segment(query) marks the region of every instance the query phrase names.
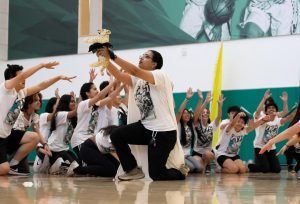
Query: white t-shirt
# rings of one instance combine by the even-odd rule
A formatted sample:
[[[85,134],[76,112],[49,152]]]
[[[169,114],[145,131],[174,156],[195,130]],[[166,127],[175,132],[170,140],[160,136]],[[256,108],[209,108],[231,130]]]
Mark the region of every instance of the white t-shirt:
[[[102,130],[98,133],[97,133],[95,138],[96,144],[100,152],[105,154],[109,153],[114,150],[114,149],[111,142],[110,137],[109,135],[104,135],[103,133],[105,132]]]
[[[228,124],[230,121],[230,119],[224,119],[224,121],[223,119],[219,125],[219,127],[220,127],[225,124]],[[221,139],[221,135],[219,133],[218,140],[216,145],[217,147],[220,143]]]
[[[208,124],[207,128],[206,126],[205,128],[202,124],[198,123],[199,124],[195,127],[196,131],[196,138],[194,147],[194,151],[198,153],[203,154],[205,150],[212,150],[212,145],[213,135],[217,128],[217,127],[214,120],[212,123]],[[198,133],[201,133],[199,136]],[[200,124],[202,127],[201,129]]]
[[[167,94],[165,87],[165,83],[171,83],[171,81],[164,82],[168,79],[165,72],[161,70],[154,70],[152,72],[155,81],[155,85],[138,78],[132,76],[132,81],[134,89],[134,99],[139,109],[141,117],[141,121],[145,128],[154,131],[167,131],[176,130],[176,127],[173,121],[172,117],[170,113],[170,108],[167,100],[169,92]]]
[[[66,111],[60,111],[59,113],[58,111],[55,119],[56,125],[56,130],[52,131],[52,132],[48,139],[48,143],[50,150],[56,152],[65,151],[69,149],[68,143],[66,141],[66,136],[68,128],[69,119],[67,118],[68,112]]]
[[[273,121],[268,122],[262,125],[255,129],[256,137],[255,135],[254,144],[254,148],[261,148],[271,139],[278,135],[279,128],[281,125],[280,121],[281,121],[282,118],[279,118],[276,116]],[[260,118],[258,119],[254,119],[255,122],[260,119],[265,116],[265,114],[261,112],[258,118]],[[276,147],[274,144],[272,147],[272,150],[276,149]]]
[[[0,138],[7,138],[10,134],[14,123],[17,118],[19,111],[14,112],[16,111],[15,110],[13,106],[15,102],[18,107],[18,111],[19,110],[23,107],[24,102],[24,98],[25,98],[27,94],[26,89],[22,89],[17,93],[15,89],[6,89],[4,83],[6,82],[2,82],[0,86],[0,105],[1,109],[0,120]]]
[[[92,108],[92,106],[88,108],[88,104],[90,99],[86,99],[88,100],[81,101],[78,105],[77,112],[77,124],[72,137],[71,140],[71,144],[72,148],[76,147],[84,142],[84,141],[92,136],[93,135],[88,132],[89,122],[91,118]]]
[[[109,125],[114,125],[119,126],[119,119],[118,112],[119,110],[115,107],[113,105],[110,111],[111,113],[111,124]]]
[[[51,122],[52,121],[47,121],[48,115],[51,113],[47,113],[45,112],[40,115],[39,125],[40,127],[40,131],[43,136],[46,142],[47,140],[48,142],[48,137],[50,136]]]
[[[97,123],[94,133],[97,134],[100,130],[102,128],[107,127],[107,126],[112,124],[112,119],[111,110],[109,110],[107,106],[100,106],[98,109],[99,116],[98,117]]]
[[[17,119],[13,126],[13,129],[25,131],[33,124],[38,124],[39,122],[39,115],[36,113],[32,113],[30,116],[29,120],[27,120],[25,116],[23,111],[22,110],[19,114]]]
[[[221,132],[220,135],[222,135],[221,138],[220,145],[217,151],[216,152],[217,157],[223,155],[231,157],[238,155],[241,143],[242,143],[243,139],[243,138],[247,133],[245,129],[241,130],[240,132],[236,132],[233,127],[228,133],[226,131],[228,127],[227,125]]]

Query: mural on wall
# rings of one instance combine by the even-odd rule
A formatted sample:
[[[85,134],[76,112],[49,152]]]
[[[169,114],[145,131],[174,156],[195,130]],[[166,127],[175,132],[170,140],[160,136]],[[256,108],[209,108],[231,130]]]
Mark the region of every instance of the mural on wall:
[[[78,0],[70,0],[66,1],[54,0],[30,0],[26,1],[20,0],[9,1],[9,29],[8,52],[8,60],[51,56],[73,54],[77,54],[78,28]]]
[[[230,40],[271,36],[288,35],[298,34],[300,31],[300,0],[205,0],[179,0],[175,1],[171,0],[128,0],[124,1],[112,0],[103,0],[103,27],[112,30],[112,41],[116,49],[138,48],[156,46],[162,46],[193,43]]]

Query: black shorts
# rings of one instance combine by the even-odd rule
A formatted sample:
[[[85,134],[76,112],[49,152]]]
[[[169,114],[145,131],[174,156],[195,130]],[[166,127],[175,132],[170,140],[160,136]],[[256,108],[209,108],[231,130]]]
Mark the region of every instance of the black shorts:
[[[7,138],[0,138],[0,164],[1,164],[8,161],[7,158]]]
[[[240,159],[239,155],[233,156],[235,157],[224,156],[226,155],[222,155],[218,157],[217,160],[218,164],[222,167],[223,167],[223,163],[224,163],[226,159],[232,159],[230,160],[234,161],[238,159]]]
[[[15,130],[13,129],[7,139],[8,140],[7,147],[7,152],[8,154],[12,154],[18,150],[21,145],[20,144],[21,141],[26,131],[19,130]]]
[[[198,156],[202,158],[203,154],[201,154],[193,150],[192,152],[192,156]],[[215,154],[213,150],[212,149],[211,151],[213,154],[214,156]]]

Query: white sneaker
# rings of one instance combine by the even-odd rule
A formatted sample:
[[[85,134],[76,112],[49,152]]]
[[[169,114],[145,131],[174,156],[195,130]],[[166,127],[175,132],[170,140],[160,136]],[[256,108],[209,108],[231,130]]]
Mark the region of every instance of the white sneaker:
[[[51,174],[55,174],[54,175],[59,173],[60,171],[61,164],[65,161],[60,157],[59,157],[51,166],[49,170],[50,175]]]
[[[79,165],[77,162],[78,161],[73,161],[70,165],[67,171],[66,175],[69,176],[73,176],[75,174],[73,170],[77,168]]]

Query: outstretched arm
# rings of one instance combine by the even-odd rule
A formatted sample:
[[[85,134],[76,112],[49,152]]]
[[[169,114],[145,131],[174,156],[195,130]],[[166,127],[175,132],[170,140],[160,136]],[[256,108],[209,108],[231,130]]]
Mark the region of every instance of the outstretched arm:
[[[293,137],[293,135],[299,134],[300,130],[300,122],[297,122],[297,123],[285,130],[279,134],[275,137],[269,140],[267,144],[263,147],[259,153],[259,154],[263,154],[265,151],[269,151],[272,147],[272,145],[289,138]]]
[[[151,71],[141,69],[129,62],[119,57],[114,58],[114,62],[118,65],[125,71],[129,74],[133,76],[137,77],[146,81],[152,84],[156,84],[155,83],[154,77]],[[106,48],[102,48],[97,51],[97,55],[101,55],[107,59],[110,59],[110,55],[109,52],[113,52],[112,51],[105,47]],[[109,68],[111,64],[111,60],[108,66]],[[115,56],[114,53],[113,55]],[[113,72],[112,74],[114,75]]]
[[[76,76],[70,77],[69,77],[63,75],[59,75],[61,76],[57,76],[48,80],[42,82],[38,84],[31,87],[27,88],[27,96],[29,96],[47,88],[53,84],[60,80],[66,80],[70,82],[71,82],[72,79],[76,78]]]
[[[287,92],[283,92],[282,95],[283,96],[280,96],[281,101],[282,99],[283,105],[283,110],[277,114],[279,118],[280,117],[283,117],[287,114],[289,110],[288,109],[288,96]]]
[[[54,61],[55,62],[43,63],[42,63],[30,68],[23,71],[15,77],[11,79],[5,81],[5,88],[8,89],[12,89],[16,87],[16,85],[27,79],[27,78],[31,76],[38,71],[43,68],[52,69],[59,64],[58,62]]]
[[[179,109],[176,115],[176,119],[177,123],[179,123],[180,119],[182,116],[182,115],[187,103],[190,99],[191,97],[192,99],[193,93],[192,88],[189,88],[186,93],[186,97],[185,98],[181,104]]]
[[[215,125],[218,127],[220,123],[222,115],[222,109],[223,103],[225,99],[222,94],[221,94],[218,100],[218,114],[215,120]]]

